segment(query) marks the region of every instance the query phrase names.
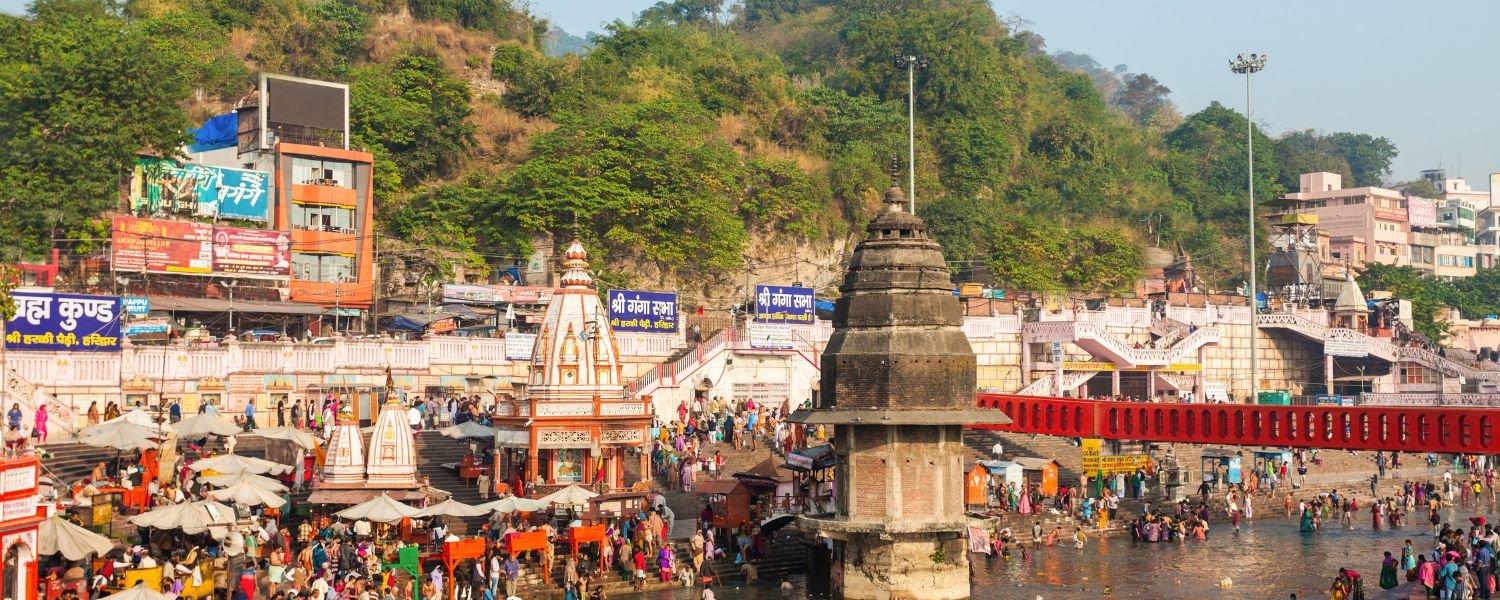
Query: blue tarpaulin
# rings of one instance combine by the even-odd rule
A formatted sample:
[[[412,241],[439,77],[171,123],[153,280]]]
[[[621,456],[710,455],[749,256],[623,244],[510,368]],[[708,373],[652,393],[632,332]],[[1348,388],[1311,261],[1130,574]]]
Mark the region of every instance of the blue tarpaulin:
[[[238,118],[235,112],[210,118],[198,129],[189,131],[195,135],[195,140],[189,149],[192,153],[236,146],[237,140]]]

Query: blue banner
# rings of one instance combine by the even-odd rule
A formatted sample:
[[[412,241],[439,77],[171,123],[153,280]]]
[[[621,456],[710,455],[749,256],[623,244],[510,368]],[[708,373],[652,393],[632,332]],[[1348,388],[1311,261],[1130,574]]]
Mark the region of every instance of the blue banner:
[[[150,308],[150,298],[146,297],[134,297],[128,296],[124,298],[124,310],[127,315],[145,315],[149,314]]]
[[[108,352],[120,351],[122,338],[120,317],[123,309],[120,297],[50,293],[12,292],[17,313],[6,323],[5,348],[12,350],[82,351]]]
[[[610,325],[616,331],[652,333],[673,333],[677,331],[677,297],[675,293],[663,292],[649,292],[630,290],[608,290],[608,306]]]
[[[269,210],[269,175],[263,172],[192,164],[181,164],[170,160],[142,157],[138,159],[131,190],[131,209],[136,216],[185,215],[267,221]]]
[[[814,291],[810,288],[801,287],[756,285],[755,321],[762,323],[776,323],[810,325],[815,322],[815,308]]]

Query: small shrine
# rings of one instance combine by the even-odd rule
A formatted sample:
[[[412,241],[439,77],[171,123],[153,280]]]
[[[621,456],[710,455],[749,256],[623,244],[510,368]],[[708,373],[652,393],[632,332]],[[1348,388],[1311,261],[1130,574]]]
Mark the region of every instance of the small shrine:
[[[320,478],[313,485],[313,492],[309,499],[312,503],[357,504],[381,493],[388,493],[397,500],[418,500],[432,495],[432,491],[417,476],[415,440],[407,419],[406,409],[393,392],[388,394],[369,437],[365,438],[351,404],[341,404]],[[388,382],[387,390],[395,390]]]
[[[588,255],[581,242],[575,239],[566,249],[560,286],[548,306],[531,355],[526,389],[522,397],[502,404],[495,419],[498,485],[513,486],[527,483],[544,488],[581,483],[603,491],[626,489],[649,476],[649,454],[646,450],[652,418],[649,399],[626,399],[615,336],[588,270]]]

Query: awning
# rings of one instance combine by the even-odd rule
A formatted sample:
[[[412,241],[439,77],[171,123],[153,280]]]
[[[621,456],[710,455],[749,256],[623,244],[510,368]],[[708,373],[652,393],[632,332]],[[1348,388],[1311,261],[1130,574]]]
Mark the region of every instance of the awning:
[[[319,315],[324,313],[326,309],[317,305],[291,302],[274,302],[243,300],[230,301],[221,299],[170,297],[151,297],[151,310],[157,311],[216,312],[226,312],[232,307],[234,311],[244,313],[265,313]]]
[[[831,443],[793,451],[788,454],[786,462],[783,467],[796,471],[805,472],[832,468],[835,464],[835,457]]]
[[[308,498],[308,502],[314,504],[327,504],[356,505],[372,499],[383,493],[387,494],[393,499],[399,501],[411,501],[420,500],[428,496],[420,491],[400,490],[358,489],[322,489],[313,491]]]
[[[694,485],[694,492],[701,494],[718,494],[725,495],[733,493],[735,489],[741,487],[743,483],[735,479],[718,479],[699,482]]]
[[[530,436],[528,431],[524,430],[518,430],[496,429],[495,440],[496,447],[525,448],[529,448],[530,444]]]

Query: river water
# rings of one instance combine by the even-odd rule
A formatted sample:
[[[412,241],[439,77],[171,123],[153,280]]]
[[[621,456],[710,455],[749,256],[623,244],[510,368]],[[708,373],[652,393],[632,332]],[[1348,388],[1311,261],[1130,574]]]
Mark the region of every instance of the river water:
[[[1295,592],[1299,598],[1324,598],[1339,567],[1353,568],[1364,576],[1367,596],[1379,592],[1378,582],[1383,550],[1398,556],[1405,539],[1411,539],[1418,552],[1429,552],[1433,546],[1433,533],[1423,513],[1419,522],[1399,529],[1372,530],[1368,510],[1362,510],[1352,529],[1340,529],[1336,523],[1326,524],[1323,533],[1301,533],[1295,521],[1277,515],[1245,523],[1238,533],[1226,523],[1215,523],[1207,540],[1178,543],[1140,543],[1126,536],[1090,540],[1083,550],[1061,545],[1040,548],[1025,562],[1017,555],[1010,560],[970,553],[973,572],[973,597],[977,600],[1060,600],[1089,598],[1176,600],[1215,598],[1247,598],[1283,600]],[[1442,514],[1448,523],[1468,529],[1470,517],[1483,513],[1494,524],[1497,511],[1487,500],[1480,509],[1459,506]],[[756,588],[719,590],[717,599],[767,600],[780,597],[773,581]],[[680,590],[648,596],[659,600],[698,598],[696,591]],[[804,597],[804,580],[797,576],[795,597]],[[1226,576],[1232,583],[1227,589],[1219,586]]]

